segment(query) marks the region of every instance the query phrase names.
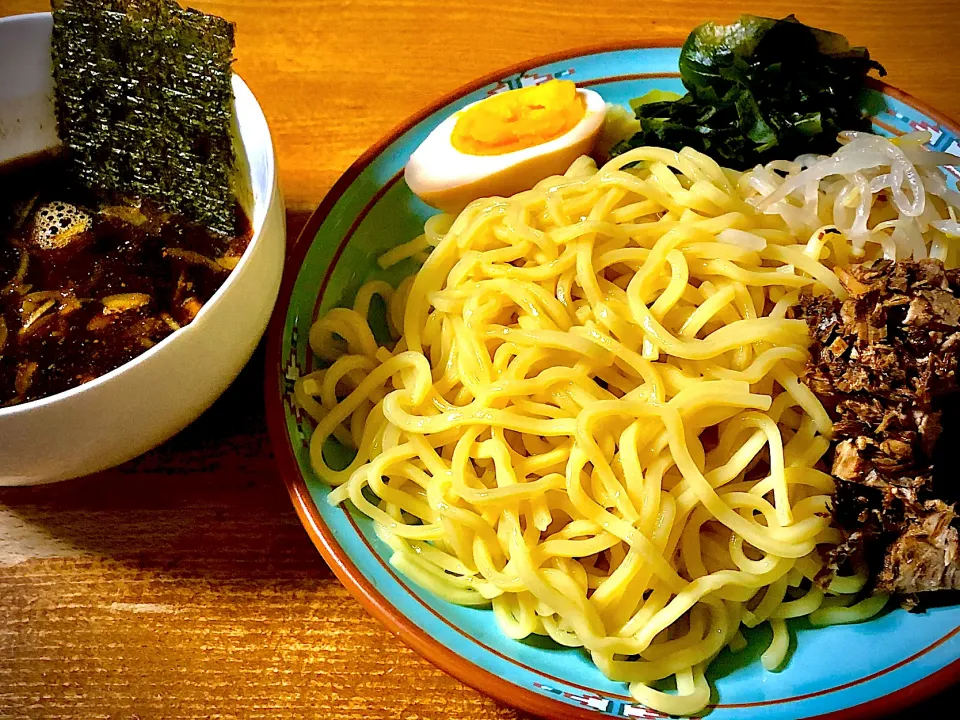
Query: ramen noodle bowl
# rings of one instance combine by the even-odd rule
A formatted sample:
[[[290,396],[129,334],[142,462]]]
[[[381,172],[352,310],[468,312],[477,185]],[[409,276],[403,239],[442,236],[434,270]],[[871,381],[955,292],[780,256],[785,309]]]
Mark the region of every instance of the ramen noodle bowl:
[[[697,152],[639,147],[597,169],[589,158],[513,197],[476,200],[457,216],[432,217],[421,237],[390,252],[385,264],[430,250],[420,271],[394,290],[382,282],[362,286],[352,308],[335,308],[310,329],[311,348],[328,366],[297,380],[297,400],[317,421],[309,453],[317,474],[334,487],[329,502],[350,502],[373,520],[395,567],[438,596],[463,605],[490,605],[503,633],[515,639],[544,634],[563,646],[582,647],[609,678],[626,683],[636,700],[669,714],[694,714],[710,701],[705,667],[725,646],[737,651],[747,644],[740,630],[768,623],[773,637],[761,660],[769,671],[782,666],[789,647],[786,619],[807,616],[813,624],[853,622],[880,612],[885,596],[857,597],[867,582],[866,571],[834,578],[825,589],[818,581],[826,551],[841,539],[828,518],[834,480],[818,467],[828,448],[832,422],[818,400],[798,379],[808,356],[806,324],[789,317],[801,291],[844,293],[833,264],[858,252],[837,181],[823,189],[817,159],[736,174]],[[385,300],[392,342],[379,346],[368,319],[373,294]],[[350,463],[337,467],[328,459],[334,442],[356,452]],[[885,171],[858,168],[868,186]],[[676,693],[655,689],[655,682],[673,677]],[[927,252],[942,231],[927,228]]]

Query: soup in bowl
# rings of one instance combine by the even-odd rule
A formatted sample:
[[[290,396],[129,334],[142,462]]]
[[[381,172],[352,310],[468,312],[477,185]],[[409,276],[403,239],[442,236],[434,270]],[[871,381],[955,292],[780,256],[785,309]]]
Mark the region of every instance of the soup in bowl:
[[[0,166],[0,294],[0,448],[0,485],[21,485],[57,481],[102,470],[139,455],[187,426],[225,390],[249,359],[265,328],[277,296],[285,251],[284,214],[269,129],[257,101],[240,77],[233,76],[234,107],[237,124],[239,185],[236,230],[231,236],[220,235],[140,202],[96,208],[63,180],[53,100],[50,13],[0,18]]]

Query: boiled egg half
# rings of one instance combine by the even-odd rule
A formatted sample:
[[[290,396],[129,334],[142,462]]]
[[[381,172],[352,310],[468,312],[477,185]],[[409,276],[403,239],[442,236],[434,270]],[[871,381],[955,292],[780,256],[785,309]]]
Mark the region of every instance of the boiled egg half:
[[[405,180],[412,191],[426,203],[445,212],[458,212],[470,202],[481,197],[511,195],[530,188],[546,177],[563,173],[577,157],[590,152],[603,122],[606,106],[601,96],[590,90],[578,89],[572,81],[551,80],[539,85],[507,91],[471,104],[445,120],[429,135],[411,156],[405,168]]]

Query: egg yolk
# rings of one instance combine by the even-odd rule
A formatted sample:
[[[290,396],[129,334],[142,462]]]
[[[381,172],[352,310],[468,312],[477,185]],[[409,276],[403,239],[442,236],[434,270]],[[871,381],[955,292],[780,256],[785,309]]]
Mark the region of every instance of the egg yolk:
[[[456,151],[470,155],[499,155],[541,145],[565,134],[578,124],[585,114],[587,107],[572,81],[552,80],[540,85],[508,91],[494,96],[477,104],[460,114],[452,133],[451,142]]]

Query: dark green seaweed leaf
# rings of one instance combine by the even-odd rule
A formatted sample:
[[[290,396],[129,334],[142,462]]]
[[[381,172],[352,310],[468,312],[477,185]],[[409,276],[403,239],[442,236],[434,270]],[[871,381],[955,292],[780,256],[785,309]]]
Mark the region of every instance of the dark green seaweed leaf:
[[[679,68],[687,94],[677,101],[642,103],[634,108],[642,129],[613,149],[613,155],[641,145],[656,145],[678,150],[687,145],[709,155],[722,164],[739,169],[781,158],[792,158],[805,153],[831,153],[838,147],[837,136],[841,130],[870,130],[870,124],[861,102],[866,76],[875,68],[882,76],[886,71],[861,47],[851,47],[843,36],[803,25],[792,16],[779,20],[744,15],[738,22],[726,26],[706,23],[693,30],[680,53]]]
[[[231,182],[235,158],[232,137],[232,79],[233,25],[224,19],[181,8],[171,0],[54,0],[54,24],[52,41],[58,132],[68,151],[71,168],[80,181],[96,193],[151,199],[167,211],[180,214],[228,235],[234,231],[235,197]]]

